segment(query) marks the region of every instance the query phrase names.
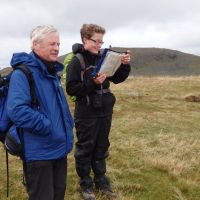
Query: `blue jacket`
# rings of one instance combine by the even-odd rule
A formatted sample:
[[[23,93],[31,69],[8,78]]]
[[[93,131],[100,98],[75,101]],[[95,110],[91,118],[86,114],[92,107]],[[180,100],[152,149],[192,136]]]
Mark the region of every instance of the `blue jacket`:
[[[29,84],[27,79],[23,72],[19,70],[15,70],[12,74],[10,82],[7,103],[8,114],[10,118],[15,124],[18,127],[23,127],[25,152],[25,161],[40,160],[48,160],[62,158],[66,156],[71,151],[73,144],[73,121],[58,75],[54,76],[48,73],[46,67],[41,60],[35,57],[34,53],[32,51],[30,54],[24,53],[17,53],[12,56],[11,65],[14,69],[18,65],[23,64],[29,67],[32,72],[35,83],[35,92],[39,100],[40,108],[34,108],[31,104],[31,100]],[[56,72],[63,70],[63,65],[57,62],[56,67]]]

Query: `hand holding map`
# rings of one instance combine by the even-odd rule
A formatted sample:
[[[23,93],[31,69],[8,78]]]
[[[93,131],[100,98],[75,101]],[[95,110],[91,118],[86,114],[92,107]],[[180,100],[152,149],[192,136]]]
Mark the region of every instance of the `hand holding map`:
[[[95,71],[93,72],[93,76],[96,76],[97,73],[104,73],[108,76],[107,77],[113,76],[116,71],[120,66],[121,65],[121,61],[123,53],[116,52],[112,50],[106,48],[103,52],[101,58],[96,67]]]

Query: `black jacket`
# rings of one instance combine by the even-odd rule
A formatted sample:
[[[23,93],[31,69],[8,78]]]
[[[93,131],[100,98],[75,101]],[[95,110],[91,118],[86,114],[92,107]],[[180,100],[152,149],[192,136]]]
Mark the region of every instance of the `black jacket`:
[[[66,90],[69,95],[78,97],[75,103],[75,112],[74,114],[75,118],[84,118],[103,117],[112,114],[115,101],[115,96],[110,92],[106,92],[110,86],[110,81],[116,84],[124,81],[128,77],[130,70],[130,65],[125,65],[121,64],[121,65],[112,77],[108,77],[103,83],[102,86],[95,84],[91,75],[93,68],[84,71],[84,79],[85,80],[81,81],[81,66],[79,61],[77,57],[74,57],[67,67],[67,73]],[[92,66],[96,66],[97,62],[100,57],[100,55],[93,54],[86,50],[84,50],[83,46],[79,44],[75,44],[72,49],[74,53],[81,53],[83,56],[85,62],[86,68]],[[100,107],[94,105],[99,102],[97,101],[101,101],[102,106]],[[101,87],[105,93],[101,95],[96,95],[101,91]]]

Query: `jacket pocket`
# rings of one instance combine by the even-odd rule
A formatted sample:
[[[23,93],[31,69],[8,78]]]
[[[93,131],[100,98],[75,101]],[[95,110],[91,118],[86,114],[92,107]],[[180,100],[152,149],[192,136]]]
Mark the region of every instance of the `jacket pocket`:
[[[111,109],[114,105],[116,101],[116,100],[115,96],[111,93],[107,93],[103,95],[103,105],[106,107],[110,107]]]
[[[98,109],[103,107],[103,103],[102,98],[103,98],[101,94],[94,94],[92,97],[91,101],[92,105],[95,109]]]

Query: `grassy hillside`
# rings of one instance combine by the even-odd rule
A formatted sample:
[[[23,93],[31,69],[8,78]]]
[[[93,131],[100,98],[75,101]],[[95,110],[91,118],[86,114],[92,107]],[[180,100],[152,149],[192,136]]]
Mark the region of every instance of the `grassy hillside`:
[[[175,78],[169,77],[159,77],[149,78],[141,77],[131,78],[121,85],[112,85],[112,90],[116,95],[117,101],[114,111],[112,129],[110,135],[111,144],[107,170],[112,182],[114,190],[118,192],[119,200],[200,200],[200,172],[199,168],[200,164],[200,133],[199,135],[200,125],[199,121],[200,117],[200,102],[186,101],[186,96],[200,96],[200,77],[192,77],[179,77]],[[20,160],[10,156],[10,199],[15,200],[23,200],[27,199],[25,191],[21,183],[22,179],[22,172]],[[74,162],[73,153],[70,153],[68,160],[68,185],[66,199],[75,200],[80,200],[78,189],[78,179],[74,167]],[[1,146],[0,149],[0,199],[5,199],[6,191],[6,176],[5,155]],[[102,196],[98,196],[98,200],[107,200]],[[70,103],[71,110],[73,111],[73,103]]]
[[[200,57],[195,55],[189,54],[174,50],[169,49],[157,48],[128,48],[129,49],[131,50],[132,57],[131,61],[132,71],[132,75],[139,76],[181,76],[196,75],[200,75]],[[124,52],[127,48],[124,48],[116,47],[112,49],[114,49],[119,51]],[[63,62],[65,55],[59,57],[59,62]]]

